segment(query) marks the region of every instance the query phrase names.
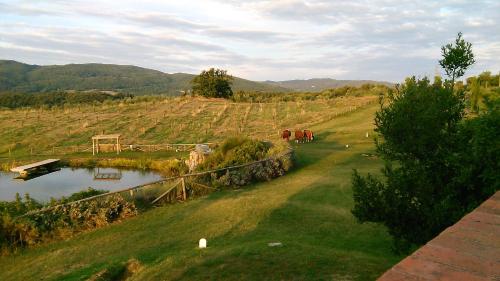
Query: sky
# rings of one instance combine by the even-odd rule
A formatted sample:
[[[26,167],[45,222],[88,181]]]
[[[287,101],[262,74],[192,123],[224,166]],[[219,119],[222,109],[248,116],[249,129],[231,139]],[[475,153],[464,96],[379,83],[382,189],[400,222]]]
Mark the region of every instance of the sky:
[[[278,0],[250,0],[246,1],[226,0],[99,1],[91,0],[80,1],[44,0],[16,1],[0,0],[0,59],[10,59],[32,64],[44,65],[94,62],[133,65],[154,69],[169,73],[183,72],[195,74],[210,67],[224,68],[233,75],[252,80],[282,80],[320,78],[380,80],[398,82],[409,76],[434,76],[437,72],[444,73],[437,65],[441,55],[440,46],[453,41],[459,31],[463,32],[465,40],[472,43],[476,61],[465,76],[475,75],[487,69],[497,74],[500,69],[500,0],[484,1],[443,0],[439,1],[375,0],[370,1]]]

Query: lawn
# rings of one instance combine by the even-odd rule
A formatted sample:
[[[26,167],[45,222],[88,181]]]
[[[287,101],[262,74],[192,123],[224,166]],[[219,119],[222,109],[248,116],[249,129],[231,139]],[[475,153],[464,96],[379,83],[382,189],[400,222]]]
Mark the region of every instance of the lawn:
[[[374,105],[311,127],[316,132],[317,142],[295,145],[297,164],[293,171],[283,177],[237,190],[222,191],[183,203],[156,208],[131,219],[97,230],[80,234],[66,241],[60,241],[25,250],[15,255],[0,258],[0,280],[85,280],[100,271],[119,267],[130,259],[137,259],[142,265],[142,269],[129,280],[373,280],[404,257],[393,254],[391,250],[391,238],[382,226],[371,224],[358,224],[350,212],[353,204],[350,180],[352,169],[356,168],[364,172],[378,172],[381,166],[380,160],[361,155],[374,150],[373,140],[366,137],[366,132],[372,133],[373,125],[373,116],[377,106]],[[197,241],[203,237],[208,240],[208,249],[197,250]],[[268,242],[282,242],[282,247],[269,247]]]

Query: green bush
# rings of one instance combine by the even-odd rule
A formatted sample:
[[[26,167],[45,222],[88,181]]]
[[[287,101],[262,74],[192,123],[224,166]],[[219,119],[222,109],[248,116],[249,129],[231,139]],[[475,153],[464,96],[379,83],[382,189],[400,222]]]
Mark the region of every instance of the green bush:
[[[16,199],[10,202],[4,201],[0,201],[0,215],[18,216],[24,214],[29,211],[41,208],[43,205],[30,197],[29,194],[25,194],[24,201],[18,193],[16,193]]]
[[[239,137],[232,137],[225,140],[219,147],[215,148],[214,152],[201,164],[196,169],[202,171],[216,169],[243,164],[264,159],[267,155],[267,151],[272,147],[270,143]]]
[[[40,208],[42,205],[27,196],[26,201],[17,200],[13,202],[1,202],[2,210],[2,215],[0,218],[0,249],[2,253],[7,253],[13,250],[24,247],[34,245],[46,240],[61,238],[66,238],[76,232],[101,227],[122,219],[133,216],[137,214],[137,210],[134,204],[127,201],[119,195],[111,195],[104,198],[57,206],[49,208],[43,211],[31,214],[27,213],[32,210]],[[55,202],[61,203],[71,199],[80,199],[102,193],[102,191],[91,189],[71,195],[68,199],[63,199]],[[18,216],[24,214],[24,216]]]
[[[201,164],[197,168],[198,171],[202,171],[218,169],[250,163],[265,159],[269,160],[243,167],[211,173],[210,177],[206,176],[204,180],[217,188],[221,188],[231,186],[241,186],[249,184],[253,182],[270,180],[270,179],[284,175],[292,166],[292,153],[286,154],[290,148],[284,144],[274,145],[270,143],[246,138],[233,137],[226,140]]]
[[[52,200],[51,205],[54,205],[54,203],[59,204],[76,201],[98,195],[103,194],[108,192],[110,191],[104,190],[98,190],[88,186],[87,190],[82,191],[74,193],[70,196],[68,198],[64,198],[58,201],[56,201]]]

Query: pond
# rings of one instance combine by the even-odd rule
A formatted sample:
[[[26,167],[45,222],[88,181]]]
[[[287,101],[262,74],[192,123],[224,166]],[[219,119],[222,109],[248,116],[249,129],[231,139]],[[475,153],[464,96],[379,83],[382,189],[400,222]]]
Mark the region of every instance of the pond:
[[[109,168],[61,168],[60,170],[27,180],[16,179],[19,175],[18,173],[6,172],[0,172],[0,201],[10,201],[15,200],[15,194],[19,193],[23,198],[25,193],[29,193],[30,197],[43,202],[48,202],[51,197],[58,199],[63,196],[68,196],[76,192],[85,190],[89,187],[111,191],[127,188],[162,179],[160,174],[151,171],[135,170],[125,170]]]

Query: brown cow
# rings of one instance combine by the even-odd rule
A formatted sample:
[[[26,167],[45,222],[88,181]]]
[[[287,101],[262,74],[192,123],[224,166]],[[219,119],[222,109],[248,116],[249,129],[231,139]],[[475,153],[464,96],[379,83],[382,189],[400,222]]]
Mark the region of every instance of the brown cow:
[[[312,131],[310,130],[304,130],[304,137],[307,142],[312,142],[314,139],[314,135]]]
[[[283,131],[282,134],[282,139],[286,140],[285,139],[287,140],[285,141],[289,141],[291,136],[291,131],[287,129]]]
[[[295,133],[295,140],[297,143],[301,143],[304,142],[304,132],[301,130],[296,130]]]

